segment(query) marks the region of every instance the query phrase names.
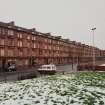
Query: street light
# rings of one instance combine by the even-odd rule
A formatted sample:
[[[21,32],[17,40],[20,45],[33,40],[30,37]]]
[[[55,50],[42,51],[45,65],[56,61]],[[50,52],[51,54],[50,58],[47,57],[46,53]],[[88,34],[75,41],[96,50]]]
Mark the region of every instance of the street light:
[[[92,43],[93,41],[93,47],[92,51],[93,61],[93,70],[95,70],[95,63],[96,63],[95,59],[96,61],[95,56],[95,49],[94,36],[94,31],[97,29],[95,28],[90,29],[92,30],[93,34]]]

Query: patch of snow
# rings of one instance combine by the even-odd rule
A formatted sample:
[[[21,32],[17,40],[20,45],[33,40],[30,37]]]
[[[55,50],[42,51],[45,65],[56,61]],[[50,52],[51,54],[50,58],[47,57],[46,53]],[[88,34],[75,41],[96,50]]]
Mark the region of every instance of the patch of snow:
[[[103,87],[101,87],[101,83],[103,83],[103,86],[104,86],[105,82],[104,77],[101,82],[99,75],[96,74],[94,78],[93,85],[89,85],[92,84],[91,78],[93,78],[93,77],[86,74],[84,75],[80,75],[80,77],[76,77],[78,76],[74,74],[71,75],[64,75],[48,76],[40,78],[20,81],[4,83],[0,83],[0,105],[54,105],[54,103],[58,105],[67,105],[65,104],[72,105],[84,105],[84,101],[90,97],[94,97],[96,102],[95,105],[98,105],[100,100],[104,102],[105,105],[105,87]],[[98,96],[97,95],[102,97],[99,99],[95,96]],[[97,86],[93,86],[96,84],[94,82],[98,83],[97,84]],[[89,74],[92,75],[92,73]]]

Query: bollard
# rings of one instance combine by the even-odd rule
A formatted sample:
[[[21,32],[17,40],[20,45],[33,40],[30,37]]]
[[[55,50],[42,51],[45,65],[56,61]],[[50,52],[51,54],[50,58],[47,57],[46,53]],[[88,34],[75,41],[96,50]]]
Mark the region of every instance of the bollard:
[[[5,84],[7,81],[7,76],[5,72],[4,73],[4,78]]]
[[[64,75],[64,71],[62,71],[63,76]]]

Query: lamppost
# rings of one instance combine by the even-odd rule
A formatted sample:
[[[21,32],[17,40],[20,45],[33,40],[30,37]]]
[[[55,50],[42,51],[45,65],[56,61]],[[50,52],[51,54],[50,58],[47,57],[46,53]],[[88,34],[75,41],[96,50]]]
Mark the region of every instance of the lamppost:
[[[92,50],[93,62],[93,70],[95,70],[95,63],[96,63],[95,59],[96,61],[95,56],[95,49],[94,36],[94,31],[97,29],[95,27],[91,29],[92,31],[93,36],[92,40],[93,46]]]

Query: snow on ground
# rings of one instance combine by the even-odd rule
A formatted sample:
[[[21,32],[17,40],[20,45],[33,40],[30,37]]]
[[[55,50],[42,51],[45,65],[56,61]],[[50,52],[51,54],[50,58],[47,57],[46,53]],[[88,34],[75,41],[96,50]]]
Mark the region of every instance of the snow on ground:
[[[105,73],[89,72],[85,72],[87,73],[82,73],[66,75],[58,75],[41,77],[36,79],[32,79],[20,81],[4,83],[0,83],[0,105],[105,105]]]

